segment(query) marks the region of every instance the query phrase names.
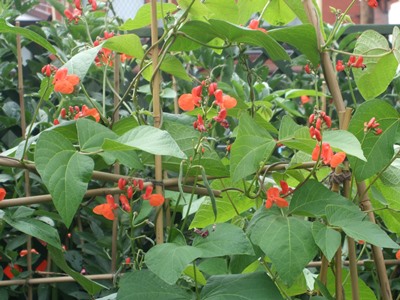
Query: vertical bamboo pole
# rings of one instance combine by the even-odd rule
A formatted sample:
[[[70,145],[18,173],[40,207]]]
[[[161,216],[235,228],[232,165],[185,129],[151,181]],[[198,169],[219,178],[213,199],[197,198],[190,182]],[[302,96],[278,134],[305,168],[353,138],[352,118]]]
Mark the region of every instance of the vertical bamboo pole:
[[[25,109],[24,96],[23,75],[22,52],[21,40],[21,36],[19,34],[16,36],[17,50],[18,77],[18,88],[20,109],[21,127],[21,131],[23,139],[26,139],[26,122]],[[32,240],[31,236],[27,236],[27,252],[28,250],[27,259],[27,269],[29,273],[29,278],[31,278],[32,268],[32,256],[31,252],[32,246]],[[24,182],[25,182],[24,186],[25,196],[28,197],[30,196],[30,185],[29,170],[25,169],[24,172]],[[33,299],[33,293],[32,286],[28,284],[28,299],[31,300]],[[16,20],[16,26],[20,28],[20,22]]]
[[[158,70],[154,77],[152,88],[153,106],[153,111],[154,127],[160,128],[161,124],[161,117],[160,92],[160,86],[161,78]],[[155,45],[158,41],[158,33],[157,10],[157,0],[151,0],[151,37],[152,45]],[[156,227],[156,243],[160,244],[164,242],[163,221],[163,209],[164,208],[160,207],[157,212]],[[155,180],[157,183],[162,182],[163,177],[162,166],[162,159],[160,155],[155,155]],[[158,46],[153,48],[152,56],[152,60],[153,70],[155,70],[158,63],[158,58],[159,50]],[[162,186],[156,183],[155,189],[157,193],[162,194],[163,192]]]
[[[383,300],[393,300],[392,296],[389,282],[387,273],[384,259],[382,249],[379,247],[372,245],[372,249],[374,260],[377,270],[380,286],[381,292],[381,296]],[[369,211],[368,214],[371,222],[376,223],[374,214],[372,210],[372,206],[370,200],[366,191],[366,185],[364,181],[357,183],[358,196],[363,197],[359,201],[360,206],[363,211]]]
[[[120,79],[119,72],[120,62],[120,58],[118,54],[115,54],[114,61],[114,89],[116,94],[114,96],[114,105],[115,111],[113,115],[113,123],[119,120],[119,100],[118,96],[119,92],[119,85]],[[115,217],[113,221],[112,232],[112,248],[111,259],[112,257],[111,266],[111,273],[115,273],[116,269],[117,256],[118,236],[118,215],[115,211]],[[117,162],[114,166],[114,174],[120,174],[120,166]],[[118,196],[118,194],[114,194],[114,198]]]

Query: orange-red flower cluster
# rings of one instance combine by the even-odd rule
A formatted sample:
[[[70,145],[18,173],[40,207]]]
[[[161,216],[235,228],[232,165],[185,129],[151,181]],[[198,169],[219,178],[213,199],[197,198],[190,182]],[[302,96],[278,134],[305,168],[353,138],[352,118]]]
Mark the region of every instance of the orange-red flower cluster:
[[[337,167],[339,165],[345,160],[346,156],[345,152],[339,152],[333,155],[333,151],[329,143],[324,142],[323,144],[322,142],[322,150],[318,142],[314,149],[312,153],[312,159],[313,161],[317,161],[320,155],[322,160],[325,165],[329,165],[333,168]]]
[[[346,65],[349,68],[359,68],[363,69],[367,67],[366,66],[363,62],[363,56],[359,56],[358,58],[355,56],[350,56],[348,62],[344,65],[342,60],[338,60],[336,63],[336,71],[339,72],[343,71],[346,69]]]
[[[309,128],[311,138],[315,138],[317,141],[321,141],[322,139],[321,129],[322,123],[325,123],[328,128],[330,128],[332,122],[330,117],[323,111],[320,111],[315,114],[314,113],[310,115],[309,120],[310,130]]]
[[[95,119],[96,123],[100,121],[100,115],[97,109],[93,108],[89,109],[86,105],[82,105],[82,109],[78,106],[69,106],[68,111],[66,108],[62,108],[60,112],[60,117],[61,119],[72,120],[77,120],[78,118],[89,117],[89,116]],[[60,123],[58,119],[54,119],[54,125],[58,125]]]
[[[97,109],[96,108],[92,108],[90,109],[85,105],[83,105],[81,110],[79,112],[78,111],[74,117],[75,120],[79,118],[91,116],[92,117],[98,122],[100,121],[100,115]]]
[[[374,117],[367,122],[364,122],[364,132],[366,133],[370,130],[372,129],[374,131],[375,135],[379,135],[384,131],[380,128],[377,128],[381,125],[377,122],[376,123],[376,118]]]
[[[57,70],[54,76],[53,82],[54,86],[54,90],[55,92],[59,92],[63,94],[71,94],[75,91],[75,86],[79,84],[80,80],[78,76],[73,74],[68,75],[68,69],[64,68]]]
[[[74,3],[75,7],[72,12],[70,10],[66,9],[64,12],[65,15],[70,22],[74,21],[76,25],[78,23],[80,18],[82,15],[83,9],[81,4],[81,0],[74,0]],[[88,0],[88,2],[91,6],[93,11],[97,9],[97,4],[96,0]]]
[[[266,201],[265,206],[267,209],[271,208],[274,203],[280,208],[287,207],[288,207],[289,204],[284,198],[280,197],[280,191],[279,189],[275,187],[272,187],[267,190],[267,197]]]

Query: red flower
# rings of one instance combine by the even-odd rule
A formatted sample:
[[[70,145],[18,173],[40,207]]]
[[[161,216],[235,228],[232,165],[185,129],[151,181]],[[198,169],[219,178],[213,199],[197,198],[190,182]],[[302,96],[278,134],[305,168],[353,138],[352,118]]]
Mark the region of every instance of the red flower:
[[[53,82],[54,86],[54,91],[59,92],[65,94],[69,94],[73,93],[76,85],[78,85],[80,80],[78,76],[73,74],[69,75],[68,74],[68,70],[65,68],[56,71]]]
[[[10,279],[14,278],[14,274],[16,273],[17,274],[23,271],[21,267],[19,265],[15,264],[11,267],[11,266],[9,263],[3,270],[4,275],[5,275]]]
[[[384,131],[380,128],[376,128],[378,129],[375,129],[375,135],[379,135]]]
[[[336,63],[336,71],[339,72],[344,71],[345,67],[343,64],[343,61],[342,60],[338,60]]]
[[[81,0],[74,0],[74,3],[77,9],[82,10],[81,4]]]
[[[302,104],[305,104],[309,102],[310,100],[310,99],[307,95],[303,95],[300,97]]]
[[[367,65],[363,64],[363,57],[361,56],[360,55],[356,61],[353,66],[356,68],[361,68],[363,69],[367,67],[365,66]]]
[[[348,62],[347,61],[347,66],[351,67],[356,61],[356,57],[354,56],[350,56]]]
[[[39,272],[43,272],[46,271],[47,267],[47,260],[43,260],[36,268],[35,271]]]
[[[118,206],[119,205],[115,204],[115,201],[112,195],[111,196],[110,194],[106,196],[107,203],[101,204],[93,208],[93,212],[96,214],[101,215],[107,219],[110,220],[114,220],[115,217],[114,212],[114,211]]]
[[[211,83],[208,88],[209,97],[210,96],[214,94],[214,93],[217,89],[217,83],[213,82],[215,83]]]
[[[378,7],[378,3],[377,0],[368,0],[368,5],[373,8],[374,8]]]
[[[4,200],[4,199],[6,195],[6,190],[4,188],[0,188],[0,201]]]
[[[399,249],[396,253],[396,255],[395,255],[397,260],[400,260],[400,251]]]
[[[259,20],[255,19],[252,19],[249,24],[248,27],[249,28],[254,30],[258,30],[263,32],[266,33],[268,32],[263,28],[260,28],[259,25]]]
[[[215,100],[215,104],[219,106],[222,109],[229,109],[235,107],[237,104],[237,100],[234,98],[228,95],[223,95],[223,94],[222,90],[218,89],[214,92]]]
[[[21,250],[19,254],[21,258],[22,257],[23,257],[27,255],[28,254],[28,250],[26,249],[22,250]],[[38,254],[39,254],[36,249],[32,248],[31,251],[31,253]]]
[[[127,197],[130,199],[132,199],[134,192],[134,188],[131,186],[129,186],[127,190]]]
[[[150,185],[148,186],[147,186],[145,194],[141,197],[145,200],[149,200],[150,205],[155,207],[160,206],[164,203],[165,199],[164,199],[163,195],[159,194],[152,194],[153,188],[154,187]]]
[[[201,132],[205,132],[206,130],[204,122],[202,116],[199,114],[197,119],[193,124],[194,129],[196,129]]]
[[[82,108],[82,110],[77,113],[74,118],[74,120],[75,120],[79,118],[91,116],[92,117],[98,122],[100,121],[100,115],[97,109],[95,108],[93,108],[89,109],[86,105],[83,105]]]
[[[72,12],[68,10],[65,10],[64,13],[67,18],[70,22],[74,21],[75,23],[76,24],[77,24],[82,14],[82,11],[80,9],[76,8]]]
[[[284,199],[280,197],[279,189],[275,187],[272,187],[268,189],[267,194],[267,199],[265,205],[266,208],[268,209],[272,207],[273,203],[275,203],[279,208],[288,207],[289,203]]]
[[[128,211],[126,212],[131,212],[131,207],[129,203],[128,198],[123,194],[122,193],[119,197],[119,199],[121,203],[123,210]]]
[[[291,190],[288,185],[286,181],[282,180],[280,180],[281,192],[281,194],[285,195],[286,194],[290,192]]]
[[[304,70],[307,74],[311,74],[311,70],[309,64],[306,64],[304,68]]]
[[[178,104],[181,109],[185,111],[190,111],[194,110],[195,106],[197,106],[197,108],[200,104],[201,98],[198,96],[191,94],[183,94],[179,97],[178,102]]]
[[[321,158],[325,165],[329,165],[334,168],[341,164],[345,159],[347,155],[343,152],[339,152],[333,155],[333,151],[330,146],[329,143],[322,143],[322,151],[320,149],[320,145],[317,143],[312,153],[312,159],[313,161],[317,161],[320,151],[321,151]]]
[[[92,8],[93,11],[97,9],[97,4],[96,0],[88,0],[89,4],[91,4]]]
[[[118,187],[120,190],[124,190],[127,183],[126,179],[122,178],[119,178],[118,183]]]
[[[54,66],[50,64],[46,64],[48,65],[43,66],[41,70],[42,74],[46,76],[46,77],[50,77],[54,72],[58,70],[57,67]]]

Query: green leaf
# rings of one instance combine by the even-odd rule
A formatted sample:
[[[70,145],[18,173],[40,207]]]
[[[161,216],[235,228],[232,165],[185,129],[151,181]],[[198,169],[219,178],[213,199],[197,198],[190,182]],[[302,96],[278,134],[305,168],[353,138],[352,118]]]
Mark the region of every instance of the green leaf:
[[[94,152],[100,150],[103,143],[104,139],[108,138],[109,139],[117,139],[118,135],[106,127],[92,120],[85,118],[81,118],[77,120],[76,124],[78,135],[79,143],[81,151],[88,152]]]
[[[302,219],[298,219],[294,217],[286,217],[279,215],[269,215],[266,213],[259,217],[253,227],[251,227],[250,236],[252,242],[260,247],[263,252],[270,258],[278,274],[289,287],[301,273],[304,267],[313,259],[317,252],[317,247],[314,241],[311,228],[311,223]]]
[[[373,290],[366,284],[364,280],[359,277],[358,280],[359,299],[377,300],[375,299],[377,299],[375,294]],[[346,268],[342,268],[342,278],[344,294],[345,298],[343,299],[352,299],[352,293],[351,280],[345,280],[350,277],[349,276],[349,272]],[[327,287],[329,291],[333,294],[335,293],[335,276],[331,269],[331,268],[328,269],[327,278]],[[313,299],[315,298],[310,298]]]
[[[352,118],[348,130],[355,135],[360,142],[365,156],[368,162],[366,162],[354,157],[349,157],[350,163],[357,181],[365,180],[378,172],[388,164],[394,155],[394,151],[393,147],[399,126],[399,114],[391,105],[384,101],[380,100],[371,100],[360,105]],[[376,135],[372,132],[364,133],[364,123],[369,121],[374,116],[379,124],[383,132],[379,135]]]
[[[375,57],[364,56],[364,64],[368,67],[364,70],[353,68],[354,79],[361,94],[366,100],[371,100],[385,92],[388,86],[393,79],[396,73],[397,67],[399,64],[394,54],[390,48],[387,40],[384,36],[373,30],[366,30],[358,37],[354,51],[354,55],[375,55]]]
[[[175,284],[188,264],[202,255],[202,250],[195,247],[179,245],[171,243],[166,243],[164,244],[160,244],[153,247],[147,252],[145,258],[145,262],[148,268],[155,274],[164,281],[170,285]]]
[[[192,19],[193,18],[204,19],[208,19],[213,13],[207,7],[204,3],[200,1],[184,0],[177,0],[179,7],[183,9],[183,10],[187,10],[191,4],[189,13]]]
[[[325,131],[323,137],[323,141],[329,143],[333,150],[338,151],[342,151],[346,153],[346,155],[350,155],[359,158],[360,160],[367,161],[363,153],[361,145],[359,141],[351,132],[343,130],[331,130],[329,131]]]
[[[194,157],[196,144],[200,139],[200,133],[192,128],[194,127],[181,124],[177,121],[164,120],[163,127],[171,136],[176,142],[179,147],[187,157]],[[203,141],[205,152],[201,154],[201,159],[195,160],[195,164],[203,166],[207,175],[212,176],[225,176],[229,175],[229,171],[227,169],[222,163],[220,158],[216,152],[208,143]],[[179,172],[181,161],[181,159],[174,157],[163,157],[163,165],[165,169],[177,172]],[[195,175],[198,170],[189,171],[189,175]],[[187,168],[185,165],[184,172],[187,172]]]
[[[37,169],[44,183],[52,196],[55,207],[62,218],[66,226],[69,227],[87,189],[94,167],[94,162],[90,157],[83,155],[77,152],[72,144],[62,134],[52,131],[46,131],[41,134],[36,145],[35,154],[35,161]]]
[[[304,8],[303,3],[296,0],[284,0],[285,2],[288,6],[296,15],[303,24],[308,23],[310,23]]]
[[[269,158],[275,147],[275,141],[267,131],[267,130],[259,126],[251,117],[244,113],[243,113],[239,121],[237,137],[231,148],[231,174],[232,182],[234,183],[256,172],[260,166],[260,163]]]
[[[182,64],[179,59],[174,56],[170,55],[166,55],[160,67],[161,70],[174,76],[181,79],[192,82],[192,80],[188,75],[186,70]]]
[[[208,280],[206,285],[201,292],[201,299],[205,300],[276,300],[283,299],[278,289],[272,280],[263,272],[256,272],[248,274],[241,274],[223,275],[211,276]]]
[[[330,228],[323,224],[316,221],[312,223],[312,231],[315,242],[324,254],[328,261],[331,261],[341,244],[341,236],[339,232]]]
[[[214,12],[213,16],[225,21],[236,23],[238,22],[239,11],[237,6],[234,0],[208,0],[204,2],[205,6],[212,12]],[[221,12],[225,12],[223,14],[219,13]]]
[[[148,270],[141,270],[139,271],[134,271],[126,273],[123,275],[119,283],[119,287],[117,299],[120,300],[131,300],[134,293],[134,298],[145,300],[184,300],[193,299],[189,292],[182,289],[176,285],[170,285],[166,283],[154,274]]]
[[[321,183],[315,180],[308,180],[306,183],[294,192],[289,208],[290,213],[298,214],[303,215],[315,217],[321,217],[325,215],[325,210],[326,206],[330,204],[343,205],[352,205],[351,202],[339,194],[331,191],[327,188]]]
[[[118,35],[108,39],[104,42],[103,47],[117,52],[126,54],[135,58],[141,59],[144,57],[144,53],[140,39],[137,35],[133,34],[126,34],[122,35]]]
[[[242,229],[232,224],[224,223],[217,223],[219,224],[209,226],[202,231],[207,230],[209,233],[207,237],[202,237],[198,235],[194,240],[192,245],[198,249],[202,250],[201,257],[213,257],[229,255],[245,254],[250,255],[254,255],[253,249],[251,244],[244,233]]]
[[[146,26],[151,24],[151,3],[146,3],[140,7],[136,14],[134,19],[129,19],[123,24],[118,28],[124,31],[138,29]],[[157,19],[163,18],[169,13],[174,12],[177,8],[175,4],[169,3],[163,3],[157,2],[156,6],[157,14]]]
[[[18,34],[36,43],[55,55],[57,53],[56,49],[43,37],[35,32],[25,28],[17,27],[8,24],[4,18],[0,18],[0,33],[9,33]]]
[[[274,26],[282,26],[287,24],[294,20],[296,16],[293,12],[286,4],[283,0],[276,0],[274,1],[270,1],[262,17],[266,19],[268,23]]]
[[[209,22],[212,26],[212,30],[222,39],[226,39],[231,42],[242,43],[249,44],[250,45],[263,47],[269,56],[273,60],[288,60],[290,59],[284,48],[277,43],[276,40],[271,37],[267,34],[258,30],[254,30],[224,21],[215,19],[210,19]]]
[[[182,151],[168,132],[154,127],[144,125],[146,126],[140,126],[130,130],[117,139],[115,140],[106,139],[103,144],[103,149],[106,151],[114,151],[138,149],[155,155],[169,155],[180,158],[185,159],[186,155]]]
[[[89,279],[77,272],[71,269],[68,265],[64,258],[64,254],[61,250],[50,245],[47,246],[47,247],[50,254],[53,262],[61,269],[66,273],[72,277],[78,283],[91,295],[93,295],[99,292],[103,289],[107,289],[107,287],[97,283]]]
[[[327,97],[329,96],[319,91],[318,91],[306,89],[289,89],[284,95],[285,98],[288,99],[296,98],[300,97],[304,95],[310,96]]]
[[[297,130],[301,128],[303,128],[303,126],[299,125],[289,116],[285,115],[282,119],[280,124],[279,133],[279,140],[283,140],[284,139],[293,137],[293,133]]]
[[[362,221],[362,218],[364,218],[365,214],[358,210],[356,206],[352,209],[348,207],[328,205],[326,209],[327,217],[329,224],[336,226],[341,227],[344,232],[349,236],[356,240],[363,240],[379,247],[391,248],[396,249],[400,248],[398,244],[393,241],[379,226],[369,221]]]
[[[216,220],[214,217],[211,201],[209,197],[205,197],[205,200],[201,204],[194,217],[188,229],[197,228],[202,228],[215,223],[220,223],[228,221],[235,217],[238,213],[240,214],[248,210],[254,206],[254,200],[246,197],[240,192],[232,190],[230,191],[226,191],[222,193],[221,197],[216,198],[216,205],[218,213]],[[212,181],[211,187],[216,190],[221,190],[232,185],[230,179],[221,179]]]
[[[95,47],[84,50],[75,55],[60,68],[67,68],[69,74],[74,74],[78,76],[82,81],[90,67],[93,63],[98,53],[103,46],[101,45],[100,45]]]
[[[26,234],[34,237],[43,241],[56,248],[61,249],[61,243],[59,238],[58,231],[53,227],[43,222],[33,218],[27,219],[17,219],[6,214],[1,218],[12,227]]]
[[[239,13],[239,18],[237,23],[239,24],[243,24],[247,23],[250,18],[256,13],[261,13],[262,10],[266,3],[264,0],[238,0],[237,2]]]

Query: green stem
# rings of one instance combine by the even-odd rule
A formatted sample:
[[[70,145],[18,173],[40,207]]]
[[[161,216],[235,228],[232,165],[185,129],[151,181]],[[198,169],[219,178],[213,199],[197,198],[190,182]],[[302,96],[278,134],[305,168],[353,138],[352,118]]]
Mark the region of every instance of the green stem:
[[[357,103],[354,92],[351,81],[350,75],[346,72],[346,76],[348,80],[349,88],[352,100],[353,100],[354,108],[355,110],[357,107]]]
[[[331,43],[335,36],[338,30],[342,23],[343,23],[344,19],[353,5],[355,4],[356,0],[352,0],[352,1],[346,9],[341,15],[339,19],[339,20],[336,21],[334,27],[325,43],[322,47],[323,49],[325,48]]]
[[[103,115],[106,115],[106,89],[107,71],[108,63],[109,61],[107,59],[107,63],[104,64],[103,77],[103,81],[102,86],[103,84],[102,99],[102,107]]]
[[[30,137],[33,129],[33,125],[37,117],[41,106],[44,99],[44,94],[45,96],[50,85],[50,80],[48,80],[48,83],[46,87],[44,92],[43,92],[35,109],[32,119],[31,123],[29,126],[29,130],[25,138],[25,142],[21,159],[24,160],[28,146]],[[25,112],[20,112],[23,113]]]

